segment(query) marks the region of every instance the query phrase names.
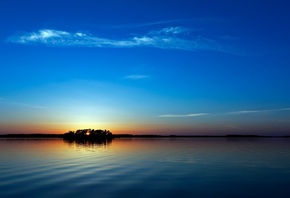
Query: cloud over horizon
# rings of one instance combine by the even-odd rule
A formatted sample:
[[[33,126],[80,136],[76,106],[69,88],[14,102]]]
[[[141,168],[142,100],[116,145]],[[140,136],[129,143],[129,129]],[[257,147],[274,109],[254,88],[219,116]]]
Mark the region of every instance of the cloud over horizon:
[[[216,116],[233,115],[237,115],[250,114],[261,113],[268,112],[285,111],[290,111],[290,108],[279,108],[281,109],[276,109],[258,110],[244,110],[236,111],[221,113],[202,113],[184,114],[165,114],[157,116],[157,117],[168,118],[189,117],[206,116],[213,115],[211,116]]]
[[[239,53],[229,47],[217,42],[217,41],[203,37],[199,35],[198,36],[190,35],[190,29],[182,27],[177,26],[175,27],[168,27],[158,30],[150,31],[146,34],[118,40],[114,39],[100,37],[92,35],[87,33],[81,32],[70,32],[51,29],[41,29],[37,31],[33,32],[23,33],[9,37],[7,41],[14,43],[28,45],[38,45],[62,47],[87,47],[110,48],[122,48],[145,47],[150,47],[164,49],[172,49],[192,51],[204,50],[211,51],[215,51],[227,53],[234,54],[238,55]]]
[[[169,114],[159,115],[158,117],[172,118],[176,118],[180,117],[178,118],[187,117],[195,117],[209,115],[208,113],[198,113],[194,114]]]
[[[282,108],[280,109],[275,109],[259,110],[243,110],[239,111],[227,112],[226,114],[234,115],[245,114],[261,113],[268,112],[282,111],[286,111],[290,110],[290,108]]]

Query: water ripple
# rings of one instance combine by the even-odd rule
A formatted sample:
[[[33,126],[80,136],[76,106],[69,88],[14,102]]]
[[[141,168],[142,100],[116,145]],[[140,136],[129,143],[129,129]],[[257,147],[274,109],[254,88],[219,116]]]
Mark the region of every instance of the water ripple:
[[[249,197],[255,194],[259,197],[274,197],[278,194],[290,195],[288,191],[283,189],[290,185],[290,171],[289,140],[279,139],[244,140],[236,141],[224,139],[157,139],[153,140],[147,139],[118,139],[106,145],[69,143],[60,140],[35,140],[31,141],[25,140],[6,141],[0,139],[0,197],[105,197],[167,197],[184,196],[213,197],[217,195],[221,197],[235,197],[236,192],[241,192],[244,197]],[[254,190],[252,186],[256,186],[256,189],[262,188],[266,190]],[[226,187],[228,191],[220,191]]]

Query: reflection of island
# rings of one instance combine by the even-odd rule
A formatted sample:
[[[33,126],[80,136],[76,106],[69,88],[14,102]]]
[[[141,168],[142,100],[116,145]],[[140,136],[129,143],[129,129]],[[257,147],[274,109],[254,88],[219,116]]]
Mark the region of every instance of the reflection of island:
[[[99,130],[89,129],[80,129],[76,131],[70,131],[64,134],[63,137],[66,140],[75,140],[82,141],[87,140],[94,141],[111,140],[113,139],[113,136],[111,132],[110,131],[98,129]]]
[[[92,139],[64,139],[64,143],[65,142],[71,145],[76,144],[76,145],[87,146],[103,146],[110,145],[112,143],[112,139],[94,139],[96,140]]]

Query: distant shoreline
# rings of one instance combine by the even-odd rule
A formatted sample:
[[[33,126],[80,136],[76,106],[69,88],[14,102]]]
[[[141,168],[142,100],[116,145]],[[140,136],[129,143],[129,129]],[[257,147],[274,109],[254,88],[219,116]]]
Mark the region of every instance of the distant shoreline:
[[[233,134],[227,135],[142,135],[124,134],[117,134],[113,135],[113,138],[290,138],[290,136],[271,136],[253,135],[237,135]],[[62,134],[3,134],[5,135],[0,135],[0,138],[21,138],[25,139],[34,138],[62,138],[65,136]]]

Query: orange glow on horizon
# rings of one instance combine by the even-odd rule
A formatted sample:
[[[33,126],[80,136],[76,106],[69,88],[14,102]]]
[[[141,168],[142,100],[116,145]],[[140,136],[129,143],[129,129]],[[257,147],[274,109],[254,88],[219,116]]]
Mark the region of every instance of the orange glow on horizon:
[[[137,123],[112,123],[92,124],[88,125],[82,124],[73,124],[67,123],[63,124],[59,123],[53,124],[55,123],[46,124],[48,123],[1,123],[0,128],[0,134],[42,134],[63,134],[69,131],[75,131],[78,129],[95,129],[110,130],[114,134],[129,134],[138,135],[142,134],[146,135],[225,135],[234,133],[245,134],[271,134],[274,128],[276,131],[280,130],[282,134],[284,131],[276,126],[266,128],[265,126],[253,125],[249,125],[234,129],[230,128],[220,124],[209,125],[205,126],[200,124],[195,126],[191,125],[174,124],[165,124]]]

